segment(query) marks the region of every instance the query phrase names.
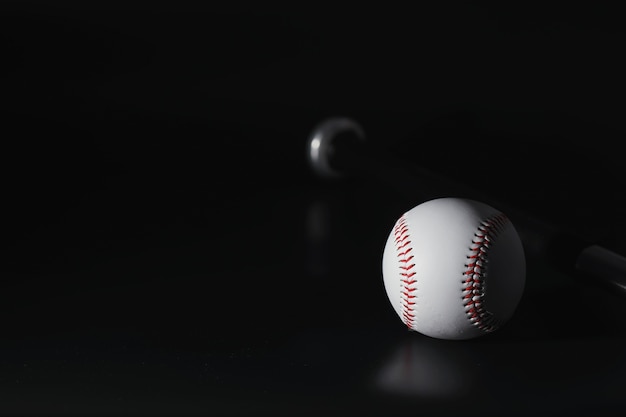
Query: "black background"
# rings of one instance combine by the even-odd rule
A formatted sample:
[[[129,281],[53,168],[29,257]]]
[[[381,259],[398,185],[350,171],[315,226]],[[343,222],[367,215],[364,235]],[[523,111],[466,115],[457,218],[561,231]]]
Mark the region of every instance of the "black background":
[[[182,184],[179,179],[218,174],[220,181],[207,181],[212,188],[243,177],[246,185],[262,172],[303,174],[301,143],[316,123],[329,116],[351,116],[364,126],[372,140],[397,144],[404,153],[413,152],[416,163],[462,179],[472,170],[475,182],[522,205],[531,200],[556,219],[575,220],[593,210],[591,222],[613,217],[616,200],[620,203],[623,174],[619,144],[623,138],[623,67],[620,51],[625,35],[617,11],[605,6],[532,7],[490,6],[465,2],[400,10],[375,7],[317,9],[209,6],[198,3],[149,2],[4,2],[2,15],[5,172],[9,204],[20,212],[38,209],[34,201],[45,201],[48,215],[91,190],[119,181],[145,181],[144,186]],[[488,182],[477,172],[499,173]],[[603,210],[611,210],[611,216],[597,216]]]
[[[328,415],[410,414],[414,411],[472,414],[464,402],[414,400],[374,401],[361,379],[381,363],[384,351],[405,338],[379,287],[379,253],[393,219],[414,203],[379,184],[323,182],[311,174],[305,161],[305,142],[313,126],[329,116],[349,116],[362,123],[370,139],[400,152],[410,163],[432,169],[621,253],[623,248],[625,171],[621,147],[625,135],[623,49],[626,33],[620,13],[606,5],[518,7],[461,2],[401,9],[390,6],[232,7],[180,2],[20,2],[3,2],[0,10],[3,204],[1,296],[3,415],[101,414]],[[546,283],[537,278],[516,325],[482,345],[435,345],[455,359],[490,352],[499,365],[484,374],[496,394],[486,396],[476,414],[585,411],[619,413],[623,341],[622,300],[556,278]],[[602,361],[577,365],[581,378],[568,365],[584,352],[602,353]],[[516,354],[531,352],[541,358],[533,368],[529,355],[512,366],[498,343]],[[598,300],[573,312],[579,322],[570,320],[573,300]]]

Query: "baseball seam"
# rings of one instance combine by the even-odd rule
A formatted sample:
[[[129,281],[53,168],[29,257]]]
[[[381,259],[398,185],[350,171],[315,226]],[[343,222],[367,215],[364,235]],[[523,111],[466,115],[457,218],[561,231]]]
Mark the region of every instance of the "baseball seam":
[[[465,270],[462,281],[462,298],[466,314],[472,325],[486,332],[491,332],[497,329],[499,325],[497,318],[484,307],[485,288],[485,284],[488,274],[488,266],[490,249],[508,221],[508,219],[503,213],[499,213],[482,221],[474,234],[465,266]]]
[[[409,329],[413,329],[416,318],[415,309],[416,302],[417,278],[415,278],[416,273],[413,269],[416,263],[412,263],[413,257],[409,230],[406,218],[404,215],[399,218],[394,227],[394,240],[399,266],[401,300],[402,320]]]

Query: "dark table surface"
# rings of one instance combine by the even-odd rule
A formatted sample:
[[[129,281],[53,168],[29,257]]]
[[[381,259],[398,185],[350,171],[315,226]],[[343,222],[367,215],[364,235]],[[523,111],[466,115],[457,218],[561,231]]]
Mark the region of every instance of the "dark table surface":
[[[315,176],[307,166],[305,143],[312,128],[327,116],[354,116],[379,143],[412,156],[411,161],[482,191],[517,209],[623,254],[625,171],[616,144],[624,138],[622,65],[614,58],[626,35],[609,9],[512,11],[465,5],[452,10],[425,9],[413,14],[364,10],[362,14],[250,9],[243,13],[161,3],[102,4],[7,2],[0,25],[7,48],[3,74],[3,178],[5,217],[0,295],[0,416],[101,415],[346,416],[473,415],[622,415],[626,405],[626,299],[588,277],[559,270],[540,255],[528,257],[526,292],[512,320],[495,333],[466,342],[437,340],[406,330],[386,299],[381,274],[382,246],[397,216],[422,201],[419,185],[345,178],[331,182]]]

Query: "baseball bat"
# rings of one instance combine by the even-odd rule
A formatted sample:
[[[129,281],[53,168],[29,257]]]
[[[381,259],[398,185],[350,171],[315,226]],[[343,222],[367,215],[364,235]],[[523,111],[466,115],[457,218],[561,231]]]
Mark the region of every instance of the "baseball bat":
[[[367,139],[361,125],[350,118],[338,117],[324,120],[316,125],[307,139],[306,154],[310,168],[316,176],[329,180],[345,178],[354,178],[376,182],[386,187],[392,187],[414,204],[440,197],[456,197],[477,200],[488,204],[506,214],[515,226],[522,240],[527,255],[537,257],[563,273],[592,277],[598,283],[618,294],[626,296],[626,257],[595,242],[590,242],[549,222],[494,197],[483,190],[473,188],[434,171],[409,163],[397,164],[399,156]]]

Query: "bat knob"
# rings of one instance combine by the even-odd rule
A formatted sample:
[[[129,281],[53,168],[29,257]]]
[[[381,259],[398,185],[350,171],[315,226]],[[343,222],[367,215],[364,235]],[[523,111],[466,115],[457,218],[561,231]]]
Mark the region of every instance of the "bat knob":
[[[337,178],[342,177],[348,174],[350,162],[353,157],[351,154],[359,144],[365,142],[365,136],[363,128],[356,122],[351,119],[343,117],[333,117],[325,120],[316,125],[309,137],[307,143],[307,158],[309,165],[315,174],[321,177],[328,178]]]

